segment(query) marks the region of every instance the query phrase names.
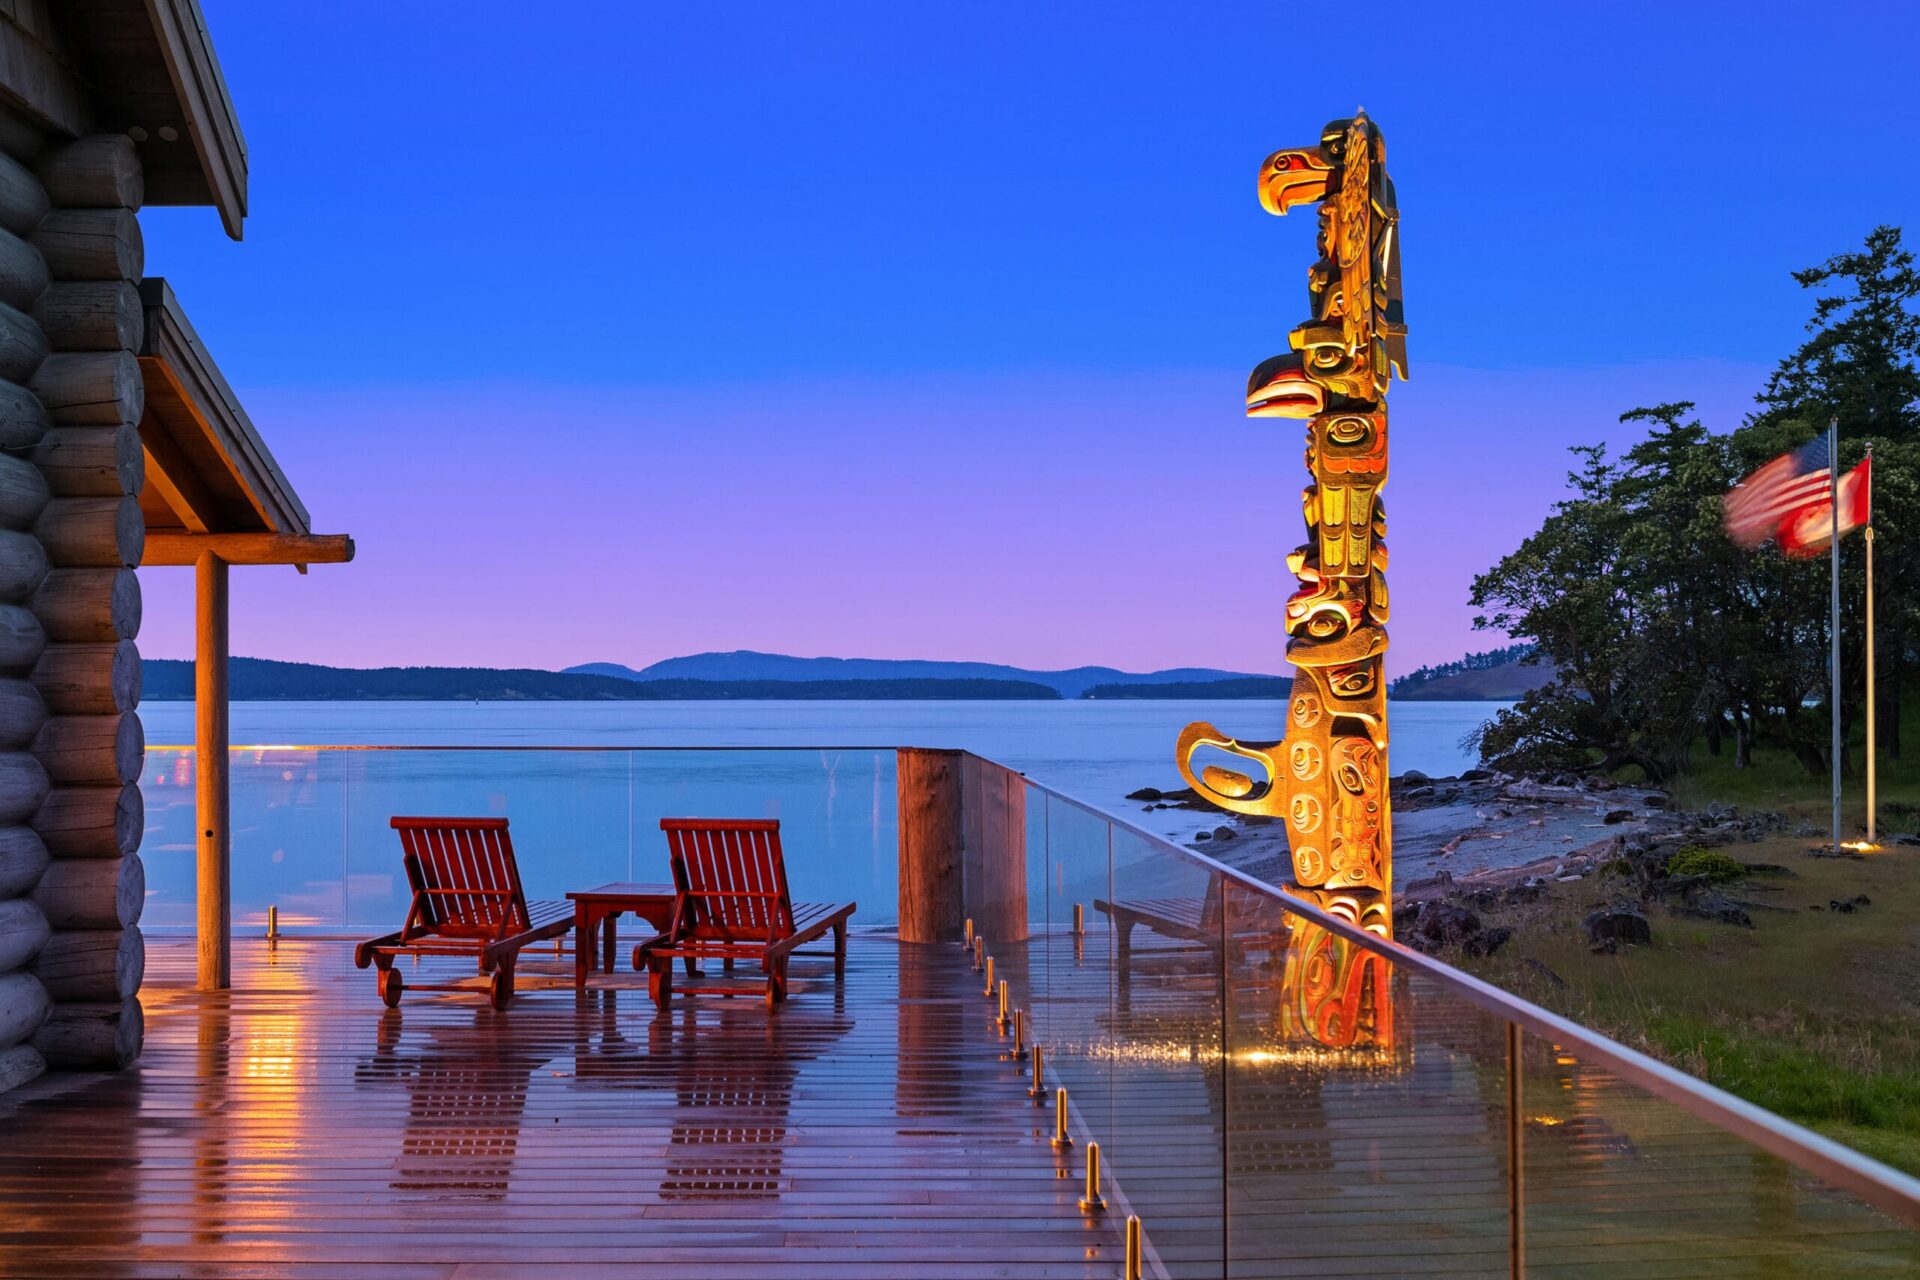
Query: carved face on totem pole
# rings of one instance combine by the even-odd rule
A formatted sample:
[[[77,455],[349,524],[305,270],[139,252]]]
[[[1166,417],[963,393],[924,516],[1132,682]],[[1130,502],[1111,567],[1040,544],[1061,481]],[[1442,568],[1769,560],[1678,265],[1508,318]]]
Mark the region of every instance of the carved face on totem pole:
[[[1272,214],[1317,204],[1319,257],[1307,273],[1309,318],[1290,330],[1288,351],[1258,364],[1249,379],[1246,404],[1249,417],[1306,419],[1306,463],[1312,481],[1302,494],[1307,540],[1286,558],[1300,585],[1285,603],[1286,657],[1297,668],[1283,740],[1259,742],[1231,739],[1206,723],[1188,726],[1176,752],[1182,772],[1200,793],[1231,811],[1285,819],[1297,883],[1301,888],[1355,894],[1355,913],[1370,894],[1383,900],[1391,887],[1390,822],[1386,782],[1387,727],[1383,668],[1388,610],[1384,511],[1379,497],[1388,469],[1387,391],[1393,375],[1406,376],[1405,324],[1402,313],[1396,202],[1378,129],[1363,114],[1328,124],[1315,147],[1275,152],[1261,167],[1260,202]],[[1207,765],[1195,775],[1192,756],[1206,746],[1258,765],[1258,774]]]

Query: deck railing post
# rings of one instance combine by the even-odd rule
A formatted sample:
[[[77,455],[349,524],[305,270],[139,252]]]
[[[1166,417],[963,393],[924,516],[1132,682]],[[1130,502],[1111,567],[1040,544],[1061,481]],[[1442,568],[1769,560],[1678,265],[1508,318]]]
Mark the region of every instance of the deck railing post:
[[[914,943],[951,942],[961,938],[966,917],[963,874],[964,824],[962,785],[963,754],[957,751],[904,748],[897,751],[898,849],[898,913],[900,941]]]
[[[1525,1273],[1525,1221],[1523,1080],[1522,1069],[1522,1030],[1516,1022],[1506,1022],[1507,1089],[1507,1140],[1510,1272],[1514,1280],[1523,1280]]]

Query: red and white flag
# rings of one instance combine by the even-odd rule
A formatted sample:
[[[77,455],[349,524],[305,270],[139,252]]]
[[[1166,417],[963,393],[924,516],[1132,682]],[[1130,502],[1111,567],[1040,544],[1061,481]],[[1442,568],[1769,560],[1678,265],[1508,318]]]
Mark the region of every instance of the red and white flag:
[[[1743,547],[1753,549],[1775,535],[1814,503],[1825,509],[1829,502],[1831,483],[1827,437],[1823,434],[1798,450],[1783,455],[1764,465],[1734,488],[1724,500],[1723,524],[1730,538]]]
[[[1796,512],[1781,523],[1776,536],[1782,551],[1790,557],[1803,558],[1815,555],[1829,546],[1836,533],[1841,536],[1869,522],[1871,517],[1871,456],[1840,479],[1838,487],[1837,525],[1834,518],[1835,508],[1830,494]]]

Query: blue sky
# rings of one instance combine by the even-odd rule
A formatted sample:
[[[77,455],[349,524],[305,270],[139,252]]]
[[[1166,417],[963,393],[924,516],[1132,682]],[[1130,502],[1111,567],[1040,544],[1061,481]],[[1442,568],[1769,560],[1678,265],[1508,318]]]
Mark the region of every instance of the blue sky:
[[[1920,191],[1914,11],[1896,5],[1304,6],[428,4],[273,5],[204,0],[250,149],[252,206],[243,244],[228,243],[208,209],[146,213],[149,272],[166,275],[323,526],[360,537],[356,566],[244,584],[235,647],[264,656],[346,661],[639,662],[691,649],[748,647],[897,656],[1273,668],[1301,475],[1293,427],[1251,426],[1238,416],[1243,377],[1302,317],[1312,221],[1262,215],[1252,180],[1261,157],[1363,104],[1383,128],[1400,197],[1413,382],[1394,391],[1395,665],[1449,658],[1468,645],[1464,585],[1545,511],[1568,444],[1604,433],[1632,405],[1688,394],[1729,427],[1771,363],[1798,341],[1810,301],[1786,274],[1855,245],[1876,222],[1908,222]],[[148,652],[184,652],[186,583],[149,582]],[[476,591],[527,602],[537,614],[477,633],[458,614]],[[1232,616],[1219,635],[1167,624],[1166,597]],[[954,546],[929,567],[901,550],[903,526],[944,534]],[[1230,580],[1187,568],[1235,558]]]

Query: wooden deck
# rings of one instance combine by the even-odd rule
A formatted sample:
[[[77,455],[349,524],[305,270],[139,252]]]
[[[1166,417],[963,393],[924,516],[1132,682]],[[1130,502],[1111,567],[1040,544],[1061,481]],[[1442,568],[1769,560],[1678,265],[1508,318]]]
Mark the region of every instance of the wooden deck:
[[[796,960],[792,1000],[771,1017],[760,1000],[684,1000],[659,1019],[635,978],[575,1000],[571,958],[528,953],[512,1008],[492,1011],[481,994],[409,994],[399,1011],[386,1011],[342,941],[237,942],[232,992],[194,994],[192,942],[149,943],[146,1053],[137,1069],[115,1076],[48,1077],[0,1101],[0,1275],[523,1277],[550,1263],[570,1277],[660,1268],[660,1274],[763,1280],[771,1273],[849,1277],[1115,1277],[1121,1267],[1118,1224],[1081,1215],[1077,1185],[1036,1131],[1040,1123],[961,950],[855,938],[845,986],[835,987],[829,959]]]
[[[753,1277],[1118,1277],[1121,1214],[1144,1219],[1151,1277],[1489,1276],[1510,1274],[1511,1216],[1503,1024],[1419,977],[1392,979],[1391,1049],[1331,1053],[1279,1025],[1270,932],[1223,951],[1141,930],[1123,968],[1112,929],[995,947],[997,969],[1048,1044],[1050,1081],[1070,1088],[1080,1138],[1098,1137],[1112,1172],[1110,1214],[1089,1220],[1077,1208],[1082,1152],[1056,1157],[964,951],[855,935],[846,984],[833,983],[830,958],[796,960],[792,1000],[771,1016],[758,998],[681,1001],[658,1017],[636,974],[576,999],[571,956],[529,951],[512,1008],[496,1013],[481,992],[409,993],[399,1011],[386,1011],[343,941],[239,942],[233,992],[196,995],[190,941],[150,943],[147,1051],[138,1069],[115,1076],[50,1076],[0,1100],[0,1276],[513,1277],[540,1273]],[[1525,1270],[1555,1277],[1920,1276],[1920,1237],[1662,1103],[1535,1041],[1525,1070]]]

